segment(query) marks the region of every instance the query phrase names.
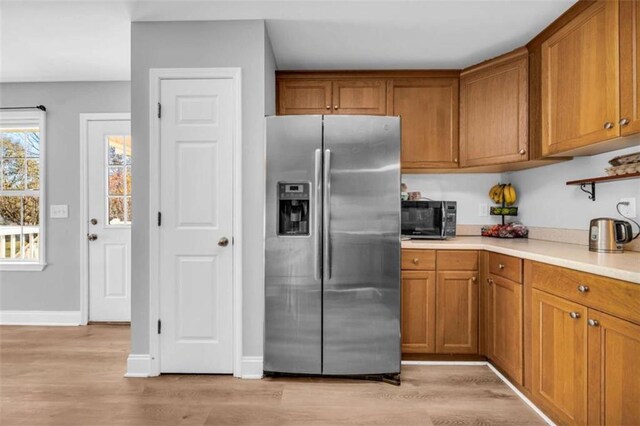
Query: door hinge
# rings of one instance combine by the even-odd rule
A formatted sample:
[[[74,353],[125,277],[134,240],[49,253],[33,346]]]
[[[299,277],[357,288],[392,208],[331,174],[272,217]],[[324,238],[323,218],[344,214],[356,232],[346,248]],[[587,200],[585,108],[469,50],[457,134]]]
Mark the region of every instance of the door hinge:
[[[157,225],[160,226],[161,226],[161,220],[162,220],[161,216],[161,212],[158,212],[157,221]]]
[[[157,333],[160,334],[161,334],[161,321],[162,320],[158,319],[157,324]]]
[[[157,117],[160,118],[161,118],[161,105],[158,101],[157,106]]]

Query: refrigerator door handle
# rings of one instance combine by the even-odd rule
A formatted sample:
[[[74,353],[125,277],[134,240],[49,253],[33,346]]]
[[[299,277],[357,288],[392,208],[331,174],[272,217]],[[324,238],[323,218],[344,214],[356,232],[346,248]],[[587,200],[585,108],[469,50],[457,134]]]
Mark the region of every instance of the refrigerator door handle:
[[[322,149],[316,149],[314,154],[315,158],[314,181],[313,186],[314,184],[314,230],[315,256],[314,278],[319,281],[322,277],[322,238],[321,234],[322,226],[321,227],[322,219],[322,171]]]
[[[330,194],[331,189],[330,176],[331,164],[330,166],[331,152],[328,148],[324,153],[324,170],[323,183],[324,187],[323,210],[323,245],[324,251],[323,256],[324,262],[324,266],[323,270],[324,274],[324,279],[331,279],[331,251],[330,228],[330,210],[331,198]]]

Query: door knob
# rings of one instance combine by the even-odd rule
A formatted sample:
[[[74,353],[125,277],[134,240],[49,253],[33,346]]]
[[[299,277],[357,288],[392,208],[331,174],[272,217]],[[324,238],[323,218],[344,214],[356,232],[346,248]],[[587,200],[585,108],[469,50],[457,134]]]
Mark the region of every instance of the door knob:
[[[97,234],[87,234],[87,237],[89,241],[94,241],[98,239],[98,238]]]
[[[218,245],[222,247],[226,247],[228,245],[229,241],[226,237],[219,238]]]
[[[93,225],[97,225],[98,222],[97,219],[93,218],[90,221],[90,223]]]

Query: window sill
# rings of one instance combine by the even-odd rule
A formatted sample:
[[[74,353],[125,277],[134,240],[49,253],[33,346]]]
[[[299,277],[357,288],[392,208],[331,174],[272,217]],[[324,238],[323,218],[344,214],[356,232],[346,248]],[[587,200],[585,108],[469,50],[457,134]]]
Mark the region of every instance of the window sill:
[[[43,271],[47,265],[46,263],[39,263],[17,262],[0,262],[0,271],[32,271],[30,272],[37,271],[35,272]]]

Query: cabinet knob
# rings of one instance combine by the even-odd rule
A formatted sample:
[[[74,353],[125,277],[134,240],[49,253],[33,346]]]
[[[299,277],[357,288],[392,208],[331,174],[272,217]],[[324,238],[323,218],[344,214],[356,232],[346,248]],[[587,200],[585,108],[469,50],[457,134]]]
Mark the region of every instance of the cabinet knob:
[[[453,161],[454,163],[458,163],[458,158],[454,158]]]
[[[599,326],[599,321],[594,319],[588,319],[587,324],[592,327],[596,327]]]
[[[614,123],[612,122],[607,122],[605,123],[604,124],[604,129],[612,129],[614,127]]]
[[[630,120],[626,118],[622,118],[619,122],[620,126],[625,126],[629,124],[630,122]]]
[[[87,234],[87,237],[89,241],[94,241],[98,239],[98,238],[97,234]]]
[[[414,258],[413,261],[413,263],[417,265],[419,262],[419,258]]]
[[[570,317],[573,319],[579,319],[581,315],[579,314],[581,313],[573,311],[569,313]]]
[[[519,154],[521,155],[525,155],[526,153],[526,149],[523,148],[519,150]]]
[[[585,285],[578,285],[577,289],[578,289],[579,292],[585,293],[589,291],[590,290],[589,286]]]
[[[477,277],[473,276],[472,278],[471,276],[471,281],[474,282],[478,281],[477,280]]]
[[[504,269],[505,267],[505,265],[503,264],[499,264],[498,267],[500,269]]]
[[[337,110],[338,109],[338,105],[334,105],[334,110]]]
[[[326,105],[326,109],[329,110],[330,110],[330,105]]]

